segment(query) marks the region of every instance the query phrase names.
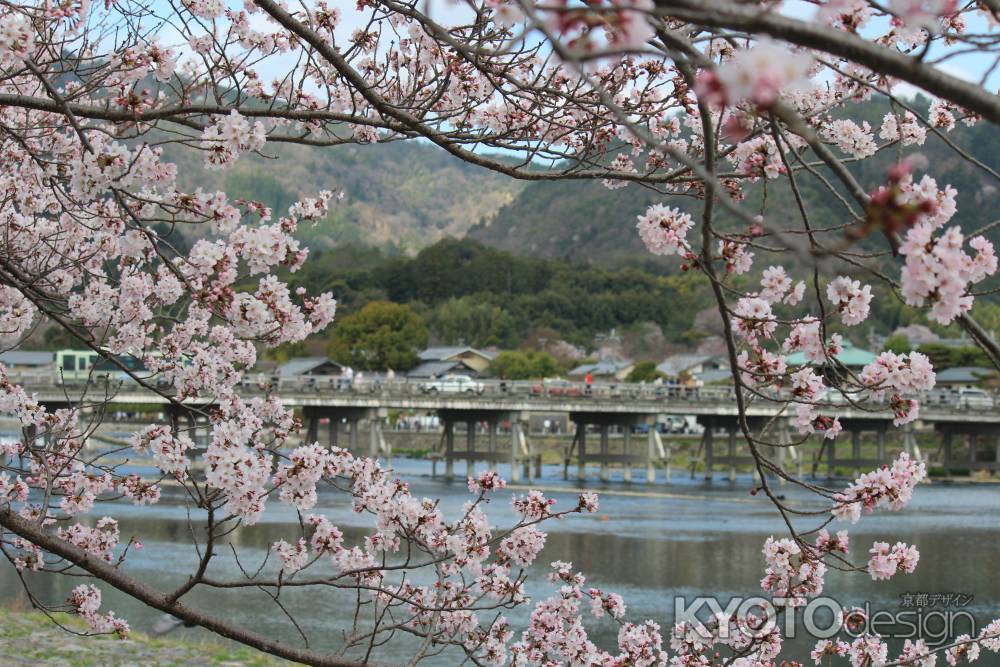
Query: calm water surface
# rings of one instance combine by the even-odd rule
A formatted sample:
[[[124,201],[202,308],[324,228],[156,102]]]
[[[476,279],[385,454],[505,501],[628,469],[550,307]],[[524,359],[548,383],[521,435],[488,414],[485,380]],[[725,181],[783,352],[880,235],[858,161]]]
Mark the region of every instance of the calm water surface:
[[[707,483],[676,476],[672,484],[586,483],[585,488],[602,492],[600,513],[548,524],[549,540],[538,562],[572,561],[592,585],[622,594],[629,606],[629,619],[656,619],[667,633],[672,622],[675,598],[712,594],[721,597],[757,594],[763,570],[761,545],[768,535],[783,535],[783,524],[766,499],[749,495],[750,479]],[[857,562],[874,540],[899,540],[918,545],[922,556],[916,573],[873,584],[866,575],[832,572],[827,575],[827,592],[845,604],[871,603],[875,609],[902,611],[905,594],[961,593],[973,598],[964,608],[982,622],[1000,616],[1000,484],[950,484],[938,482],[920,487],[906,511],[871,515],[851,528],[851,554]],[[184,504],[166,494],[155,507],[137,508],[123,504],[113,514],[120,520],[123,538],[134,535],[143,541],[145,549],[130,556],[126,568],[131,574],[165,590],[182,583],[195,562]],[[289,623],[263,593],[197,589],[184,599],[273,636],[294,640],[297,636]],[[335,647],[338,629],[348,625],[353,608],[345,593],[284,590],[281,601],[295,611],[314,648]],[[296,538],[295,513],[272,501],[262,523],[231,535],[245,567],[256,569],[274,540]],[[413,495],[440,498],[446,514],[454,518],[469,496],[463,483],[430,478],[430,462],[396,460],[396,472],[411,483]],[[343,528],[348,542],[364,536],[364,521],[350,511],[342,494],[324,493],[316,509]],[[160,615],[103,585],[106,604],[143,631]],[[574,504],[577,482],[561,482],[557,467],[550,467],[536,486],[558,500],[557,507]],[[79,580],[37,576],[31,580],[34,593],[52,601],[60,601]],[[0,565],[0,594],[6,603],[24,602],[24,594],[10,567]],[[240,573],[228,549],[220,549],[211,574],[232,579]],[[491,503],[490,518],[503,527],[513,520],[506,491]],[[815,639],[802,638],[787,642],[784,657],[804,660]],[[406,640],[377,652],[380,660],[405,661],[412,647]],[[606,621],[591,624],[599,644],[612,647],[617,629]],[[817,507],[807,497],[788,488],[781,490],[805,509]],[[458,665],[456,655],[442,655],[429,664]],[[535,597],[548,593],[547,585],[536,583],[527,591]],[[203,638],[203,630],[181,629],[176,635]],[[514,612],[507,615],[522,628],[526,613]],[[547,567],[538,567],[534,579],[538,583]],[[941,603],[925,611],[949,609]],[[941,623],[928,620],[935,631]]]

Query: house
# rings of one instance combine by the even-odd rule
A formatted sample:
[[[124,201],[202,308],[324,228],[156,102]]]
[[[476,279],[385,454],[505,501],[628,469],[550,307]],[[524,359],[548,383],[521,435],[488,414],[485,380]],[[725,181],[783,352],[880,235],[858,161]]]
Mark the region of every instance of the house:
[[[582,364],[571,370],[566,374],[570,379],[579,380],[584,380],[588,374],[595,380],[610,381],[623,381],[629,374],[634,367],[634,363],[629,361],[617,361],[604,360],[594,363]]]
[[[26,351],[15,350],[0,353],[0,362],[10,370],[40,369],[50,367],[53,363],[55,354],[52,352],[38,351]]]
[[[732,383],[733,378],[732,373],[728,366],[723,368],[716,368],[708,369],[698,373],[694,373],[692,376],[698,386],[706,385],[727,383]]]
[[[936,372],[936,386],[943,389],[959,389],[979,387],[983,381],[991,378],[996,374],[995,370],[984,367],[954,367]]]
[[[421,363],[439,361],[459,361],[479,373],[483,373],[487,371],[494,358],[493,354],[470,347],[455,346],[449,347],[429,347],[418,354]]]
[[[289,378],[305,376],[310,377],[336,377],[341,375],[346,367],[326,357],[301,357],[291,359],[277,368],[275,374],[280,378]]]
[[[666,380],[677,381],[687,377],[708,384],[731,378],[729,365],[721,355],[690,353],[683,353],[669,356],[655,368],[668,379]]]
[[[468,347],[455,346],[451,347],[431,347],[424,350],[419,353],[420,364],[407,373],[407,377],[420,378],[442,377],[449,374],[463,374],[475,377],[487,375],[494,357],[491,353]]]
[[[853,371],[859,371],[866,366],[876,360],[877,355],[867,350],[855,346],[848,341],[844,341],[842,349],[840,353],[835,356],[836,360]],[[805,357],[804,352],[797,352],[787,356],[786,363],[790,369],[799,366],[810,363]]]

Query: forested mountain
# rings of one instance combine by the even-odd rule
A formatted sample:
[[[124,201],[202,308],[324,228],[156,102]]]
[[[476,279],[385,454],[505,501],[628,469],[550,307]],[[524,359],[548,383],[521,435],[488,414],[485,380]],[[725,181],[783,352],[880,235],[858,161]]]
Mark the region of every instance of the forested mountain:
[[[623,265],[648,256],[634,229],[636,218],[652,203],[664,203],[693,213],[700,209],[700,202],[690,197],[678,196],[667,197],[635,184],[611,191],[598,181],[532,182],[494,216],[483,220],[469,231],[469,236],[487,245],[519,254],[597,264]],[[922,155],[927,168],[915,169],[917,177],[927,173],[936,178],[941,185],[950,184],[959,190],[958,215],[952,220],[970,231],[993,220],[993,212],[1000,206],[1000,196],[994,179],[981,168],[964,159],[938,137],[929,132],[923,145],[883,151],[875,157],[848,165],[863,186],[870,191],[884,182],[887,168],[903,156]],[[945,137],[991,169],[1000,171],[1000,138],[987,122],[970,127],[960,123]],[[843,211],[828,192],[813,178],[800,176],[799,185],[816,226],[822,228],[844,222]],[[772,216],[798,215],[786,178],[767,182],[768,209]],[[867,120],[877,136],[884,115],[889,109],[886,104],[868,103],[850,117],[857,121]],[[762,181],[748,191],[747,205],[753,211],[763,192]],[[914,109],[926,113],[928,100],[918,99],[913,102]],[[837,181],[826,171],[830,182]],[[660,263],[670,265],[670,259]]]
[[[514,347],[560,341],[590,353],[611,333],[643,339],[634,350],[648,349],[651,355],[667,346],[691,346],[722,326],[705,282],[678,270],[676,259],[656,257],[645,251],[635,231],[635,217],[656,201],[696,212],[701,202],[689,197],[668,197],[636,185],[610,191],[598,181],[518,182],[463,163],[424,143],[394,143],[376,146],[317,149],[293,146],[266,146],[288,158],[278,171],[266,157],[246,157],[228,171],[207,171],[200,163],[182,164],[182,177],[205,188],[225,187],[231,196],[258,199],[282,211],[300,194],[309,195],[322,188],[346,191],[325,222],[299,230],[312,252],[305,266],[288,279],[313,291],[333,290],[344,316],[376,300],[408,305],[425,322],[434,342]],[[923,154],[927,168],[917,169],[959,189],[957,222],[970,230],[992,221],[1000,195],[981,167],[973,165],[930,133],[924,145],[888,150],[874,159],[848,164],[865,188],[872,189],[884,181],[887,167],[905,155]],[[841,331],[860,345],[901,325],[926,321],[877,284],[872,318],[864,328]],[[946,138],[990,168],[1000,170],[1000,138],[984,125],[970,128],[960,123]],[[833,197],[812,179],[798,180],[816,228],[843,223],[843,212],[831,204]],[[766,182],[770,215],[798,215],[784,179]],[[991,331],[1000,331],[1000,308],[990,296],[978,300],[977,315]],[[866,118],[876,134],[888,107],[869,104]],[[755,209],[765,190],[760,183],[749,191],[746,206]],[[746,276],[735,279],[750,289]],[[916,101],[917,108],[926,109],[926,101]]]
[[[462,237],[470,226],[492,215],[520,191],[522,183],[461,161],[436,148],[422,142],[399,142],[375,145],[322,148],[267,143],[264,154],[281,157],[280,161],[249,154],[225,171],[207,170],[195,151],[168,151],[169,157],[178,163],[181,186],[190,188],[225,189],[231,198],[241,197],[261,201],[281,214],[300,196],[313,196],[321,189],[344,192],[344,199],[332,208],[329,217],[318,225],[300,228],[299,237],[313,249],[330,248],[345,242],[360,242],[393,252],[412,253],[446,236]]]
[[[412,254],[442,238],[467,236],[489,246],[523,255],[581,263],[622,266],[653,262],[634,231],[635,219],[652,203],[663,202],[695,213],[701,203],[692,197],[663,195],[635,184],[611,191],[599,181],[520,182],[461,161],[426,143],[410,141],[375,145],[328,148],[267,144],[265,154],[282,157],[280,161],[249,154],[225,171],[207,170],[194,151],[168,151],[180,168],[180,181],[184,187],[223,188],[232,196],[258,199],[281,213],[300,195],[310,196],[320,189],[343,190],[345,197],[322,223],[300,230],[300,237],[313,249],[328,249],[347,242],[379,247],[390,254]],[[982,170],[960,156],[930,132],[924,145],[884,151],[880,156],[848,165],[866,188],[871,189],[884,181],[886,167],[904,155],[920,154],[927,160],[926,172],[960,190],[957,221],[972,227],[1000,203],[1000,194]],[[985,123],[970,128],[961,123],[946,137],[991,168],[1000,170],[1000,139]],[[843,221],[843,213],[815,179],[802,177],[798,183],[819,228]],[[796,211],[784,178],[766,183],[771,214]],[[871,102],[852,117],[868,120],[876,135],[888,106]],[[763,191],[762,182],[749,190],[748,204],[752,209]],[[673,267],[669,260],[657,259],[658,271]],[[927,100],[914,100],[913,107],[925,112]]]
[[[691,274],[657,275],[634,268],[608,269],[535,258],[517,257],[470,240],[443,240],[424,249],[414,257],[386,257],[374,250],[348,246],[316,254],[297,273],[287,276],[293,285],[308,286],[311,291],[331,290],[340,303],[339,314],[354,312],[370,301],[382,300],[410,305],[426,322],[437,342],[515,347],[540,330],[548,330],[550,339],[560,338],[588,349],[597,334],[646,322],[655,323],[666,339],[692,342],[704,334],[693,327],[696,313],[710,303],[708,286]]]

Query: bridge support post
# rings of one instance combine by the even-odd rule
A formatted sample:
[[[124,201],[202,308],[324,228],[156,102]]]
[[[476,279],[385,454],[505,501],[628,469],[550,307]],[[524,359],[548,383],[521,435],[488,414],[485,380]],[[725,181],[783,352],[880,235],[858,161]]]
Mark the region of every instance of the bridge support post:
[[[488,449],[491,455],[488,469],[492,472],[496,472],[497,468],[496,454],[497,448],[497,435],[498,425],[496,420],[490,420],[488,423]]]
[[[943,454],[943,465],[946,477],[950,477],[952,458],[952,433],[950,429],[944,431],[942,444]]]
[[[371,458],[377,459],[383,456],[388,466],[390,462],[391,457],[387,447],[383,448],[384,441],[382,437],[381,424],[381,419],[376,415],[369,418],[369,449]]]
[[[306,438],[307,444],[310,444],[318,441],[318,431],[320,418],[316,411],[309,411],[304,416],[308,421]]]
[[[471,478],[475,476],[475,462],[471,455],[475,451],[476,422],[470,420],[466,422],[467,428],[466,440],[467,442],[467,451],[471,456],[467,460],[467,476]]]
[[[626,483],[632,482],[632,467],[630,458],[631,454],[631,426],[625,426],[623,429],[623,448],[626,459],[624,463],[623,478]]]
[[[967,435],[968,451],[968,460],[970,464],[969,474],[971,475],[975,469],[975,464],[977,460],[977,438],[976,434],[970,433]]]
[[[852,457],[854,461],[853,473],[855,478],[860,477],[861,471],[857,463],[861,458],[861,432],[857,430],[852,430]]]
[[[923,460],[923,456],[916,438],[915,429],[912,422],[905,426],[906,428],[905,433],[908,439],[909,445],[908,451],[911,455],[911,456],[917,460]]]
[[[705,474],[704,479],[711,482],[713,475],[713,444],[714,434],[712,425],[707,425],[704,431],[702,440],[704,451]]]
[[[783,423],[778,429],[777,435],[778,437],[778,445],[776,455],[778,468],[783,472],[785,472],[785,464],[789,454],[786,438],[786,433]],[[779,486],[783,486],[785,482],[784,476],[778,475],[778,482]]]
[[[445,423],[445,479],[451,482],[454,478],[454,461],[453,457],[454,447],[454,422],[448,419]]]
[[[360,419],[356,417],[350,421],[350,451],[355,454],[358,452],[359,442],[359,433]]]
[[[600,424],[600,453],[605,457],[609,452],[609,424]],[[609,478],[609,471],[607,462],[602,458],[600,465],[599,477],[601,481],[607,482]]]
[[[329,445],[331,449],[334,447],[338,446],[339,438],[339,426],[340,420],[331,415],[329,422]]]
[[[521,445],[519,416],[513,415],[509,417],[511,437],[510,449],[511,455],[511,474],[510,472],[511,481],[515,483],[519,482],[521,478],[520,461],[520,445]]]
[[[786,472],[785,465],[786,459],[789,457],[795,458],[795,452],[790,449],[790,444],[787,424],[783,421],[779,427],[778,438],[779,445],[778,460],[778,465],[782,472]],[[787,483],[783,476],[779,476],[779,486],[783,486]]]
[[[654,463],[655,456],[657,451],[656,442],[656,422],[649,424],[649,430],[647,436],[647,450],[646,473],[646,481],[651,484],[656,482],[656,469]],[[667,479],[669,482],[669,456],[667,462]]]
[[[586,474],[586,424],[577,423],[577,430],[579,435],[578,446],[578,468],[577,479],[581,481],[585,480]]]
[[[534,479],[540,479],[542,475],[542,457],[540,453],[536,453],[533,448],[529,444],[529,452],[532,456],[534,461]]]

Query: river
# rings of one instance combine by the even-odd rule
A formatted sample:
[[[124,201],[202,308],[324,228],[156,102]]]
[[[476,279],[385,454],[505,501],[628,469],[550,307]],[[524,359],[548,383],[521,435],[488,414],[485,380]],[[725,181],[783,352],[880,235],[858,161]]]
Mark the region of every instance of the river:
[[[763,570],[761,546],[768,535],[782,535],[783,525],[766,498],[750,495],[750,478],[707,483],[676,476],[672,483],[566,482],[559,479],[559,469],[552,465],[536,485],[564,506],[574,503],[578,487],[602,493],[599,513],[547,524],[549,536],[534,577],[537,582],[551,560],[572,561],[592,585],[624,595],[630,620],[650,618],[660,623],[666,636],[674,616],[675,598],[710,594],[722,598],[757,595]],[[922,556],[916,572],[874,584],[866,574],[829,572],[826,592],[845,605],[869,605],[876,610],[920,612],[931,630],[937,633],[944,612],[969,612],[980,624],[1000,615],[1000,540],[1000,484],[934,482],[919,487],[911,504],[903,512],[869,515],[850,530],[853,560],[867,562],[866,552],[874,540],[901,541],[918,545]],[[130,574],[164,589],[182,582],[195,563],[185,509],[177,496],[167,492],[158,505],[139,509],[123,503],[112,513],[120,520],[123,539],[135,534],[145,548],[129,557],[126,568]],[[272,636],[294,639],[294,630],[263,594],[197,589],[186,599]],[[350,605],[341,594],[286,590],[282,599],[290,608],[299,610],[302,627],[316,648],[334,646],[337,629],[347,624]],[[295,514],[273,500],[261,523],[233,533],[245,566],[255,568],[275,540],[295,535]],[[431,479],[429,461],[395,460],[396,472],[409,482],[414,495],[440,498],[446,514],[454,517],[469,496],[464,483]],[[316,509],[344,528],[348,543],[363,536],[364,522],[351,512],[342,494],[322,492]],[[104,585],[106,608],[114,609],[140,630],[148,629],[158,615]],[[79,579],[31,577],[33,590],[44,599],[58,602]],[[0,591],[8,604],[25,596],[10,566],[0,566]],[[784,657],[806,661],[814,641],[800,631],[788,644]],[[504,526],[514,518],[503,491],[490,505],[490,518]],[[409,653],[411,645],[406,640],[377,652],[377,658],[401,662]],[[613,646],[616,628],[606,620],[591,624],[599,644]],[[234,559],[221,549],[213,574],[236,576]],[[806,508],[819,506],[804,494],[786,486],[779,491]],[[457,657],[446,654],[427,664],[458,665]],[[547,585],[535,583],[527,592],[535,596],[547,593]],[[204,637],[199,629],[180,629],[177,636]],[[525,613],[509,614],[521,628]],[[1000,664],[984,651],[983,664]],[[966,632],[965,622],[959,619],[955,632]]]

